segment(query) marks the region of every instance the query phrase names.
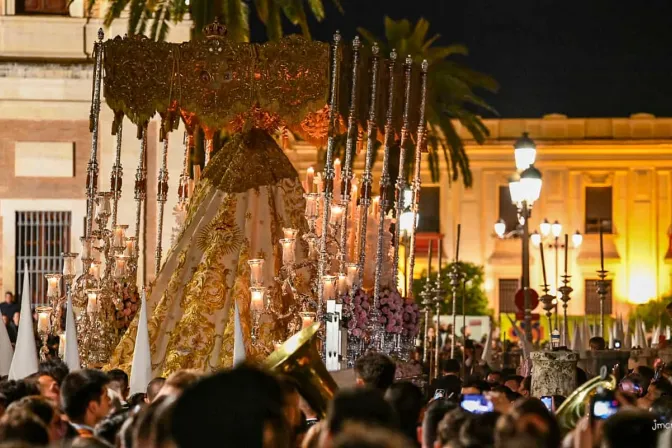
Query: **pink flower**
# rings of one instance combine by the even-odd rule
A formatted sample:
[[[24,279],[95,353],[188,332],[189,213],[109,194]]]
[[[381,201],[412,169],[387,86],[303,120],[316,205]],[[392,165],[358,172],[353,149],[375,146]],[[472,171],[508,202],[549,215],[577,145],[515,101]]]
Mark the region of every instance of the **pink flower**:
[[[369,306],[368,302],[363,302],[361,306],[362,309],[367,310],[370,308],[370,304]]]
[[[362,333],[360,329],[358,328],[356,328],[352,330],[352,332],[353,336],[358,337],[360,337]]]
[[[351,319],[348,322],[347,327],[348,325],[348,329],[352,330],[353,329],[356,327],[356,323],[355,320]]]

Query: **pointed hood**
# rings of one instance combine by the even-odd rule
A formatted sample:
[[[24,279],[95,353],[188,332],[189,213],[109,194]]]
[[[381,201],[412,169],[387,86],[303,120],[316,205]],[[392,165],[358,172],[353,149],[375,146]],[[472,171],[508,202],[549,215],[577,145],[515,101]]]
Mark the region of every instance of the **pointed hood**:
[[[145,392],[148,384],[152,379],[151,356],[149,338],[146,293],[144,287],[141,294],[141,307],[131,369],[130,384],[130,388],[129,395]]]
[[[573,332],[570,349],[573,351],[578,352],[582,351],[582,340],[581,336],[582,328],[582,324],[576,321],[573,328]]]
[[[245,345],[242,330],[239,311],[238,306],[236,301],[234,309],[234,337],[233,360],[233,365],[235,366],[239,364],[244,362],[246,358]]]
[[[77,334],[71,295],[69,292],[67,299],[66,316],[65,345],[64,360],[70,371],[81,369],[81,365],[78,350]]]
[[[661,333],[661,327],[659,323],[658,325],[656,325],[653,331],[651,345],[651,347],[656,347],[659,345],[659,341]]]
[[[38,371],[38,359],[36,343],[34,334],[33,321],[31,309],[31,300],[28,269],[26,264],[24,267],[24,276],[21,300],[20,318],[16,346],[8,376],[9,380],[17,380],[22,379]]]
[[[481,360],[485,362],[488,366],[492,364],[492,334],[493,332],[492,323],[490,320],[489,328]]]
[[[12,345],[5,325],[0,325],[0,376],[8,375],[11,365],[14,352]]]

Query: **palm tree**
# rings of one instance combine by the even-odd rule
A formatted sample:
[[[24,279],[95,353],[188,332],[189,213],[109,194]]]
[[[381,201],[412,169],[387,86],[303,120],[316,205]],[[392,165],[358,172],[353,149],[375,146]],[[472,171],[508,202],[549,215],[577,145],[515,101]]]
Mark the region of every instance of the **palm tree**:
[[[147,34],[151,39],[161,41],[166,37],[170,22],[177,23],[183,20],[186,13],[190,13],[193,23],[193,35],[200,34],[204,26],[213,22],[217,17],[226,25],[229,37],[235,41],[248,42],[250,38],[249,20],[251,12],[248,0],[112,0],[104,18],[105,26],[109,26],[115,19],[119,18],[124,10],[129,6],[129,15],[128,34]],[[310,39],[306,8],[319,23],[325,16],[323,0],[254,0],[253,8],[261,22],[265,25],[267,34],[269,40],[277,40],[283,36],[283,17],[295,26],[299,26],[304,37]],[[89,0],[89,11],[90,11],[98,0]],[[341,12],[340,0],[332,0]]]
[[[468,157],[464,149],[464,145],[455,128],[452,120],[458,120],[471,134],[476,142],[482,144],[490,133],[475,111],[481,110],[497,112],[473,91],[477,89],[483,89],[494,92],[499,88],[497,82],[491,77],[471,69],[451,58],[451,56],[469,54],[467,49],[464,45],[433,46],[440,36],[436,34],[427,39],[430,23],[421,17],[412,29],[409,20],[396,21],[385,16],[385,39],[380,39],[365,29],[359,28],[358,31],[370,44],[377,43],[385,55],[395,48],[400,56],[411,55],[417,63],[425,59],[429,62],[427,109],[429,161],[433,180],[438,180],[438,155],[441,150],[453,180],[457,180],[461,174],[465,187],[471,187],[472,179]],[[407,157],[407,162],[412,163],[414,157]],[[406,173],[411,172],[408,167],[403,167]]]

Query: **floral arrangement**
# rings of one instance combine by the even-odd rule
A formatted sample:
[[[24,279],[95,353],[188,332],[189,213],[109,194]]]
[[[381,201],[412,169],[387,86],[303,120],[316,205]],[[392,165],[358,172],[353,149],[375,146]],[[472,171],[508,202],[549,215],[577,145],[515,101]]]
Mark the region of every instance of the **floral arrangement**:
[[[420,316],[418,304],[412,298],[406,298],[402,315],[402,336],[406,337],[415,338],[419,331],[419,320]]]
[[[404,300],[398,292],[386,288],[381,291],[379,302],[379,309],[380,313],[379,322],[384,326],[386,333],[399,334],[403,333],[403,316],[405,305]]]
[[[122,300],[117,304],[116,319],[116,325],[122,334],[130,325],[140,307],[141,297],[140,299],[139,291],[134,287],[131,288],[126,285],[121,292]]]
[[[344,321],[349,331],[353,336],[358,337],[362,336],[368,324],[369,318],[368,314],[372,306],[370,298],[363,289],[358,289],[352,297],[348,295],[344,295],[342,299],[345,306],[343,307]]]

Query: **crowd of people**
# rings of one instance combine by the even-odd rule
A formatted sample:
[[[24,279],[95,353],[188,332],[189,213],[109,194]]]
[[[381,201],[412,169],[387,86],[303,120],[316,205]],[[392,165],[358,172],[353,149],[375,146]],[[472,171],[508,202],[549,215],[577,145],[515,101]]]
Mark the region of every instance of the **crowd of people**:
[[[301,396],[302,384],[292,377],[275,374],[248,364],[206,375],[195,371],[179,371],[166,378],[155,378],[148,384],[145,392],[129,395],[129,379],[125,372],[88,369],[71,371],[57,359],[42,363],[38,372],[20,381],[0,380],[0,447],[35,447],[39,446],[177,448],[217,446],[255,448],[355,448],[438,447],[461,448],[489,447],[514,448],[671,447],[672,440],[672,366],[657,370],[642,365],[621,379],[615,397],[617,412],[607,418],[599,419],[589,411],[569,433],[563,433],[554,413],[566,397],[555,396],[547,403],[531,396],[530,377],[517,376],[514,371],[489,371],[482,375],[463,378],[463,368],[456,359],[442,359],[440,376],[423,389],[411,382],[395,379],[396,364],[385,355],[373,352],[360,357],[355,366],[355,386],[340,389],[329,403],[325,413],[311,409]],[[464,404],[470,396],[490,405],[484,410]],[[587,380],[582,371],[576,370],[579,384]]]

